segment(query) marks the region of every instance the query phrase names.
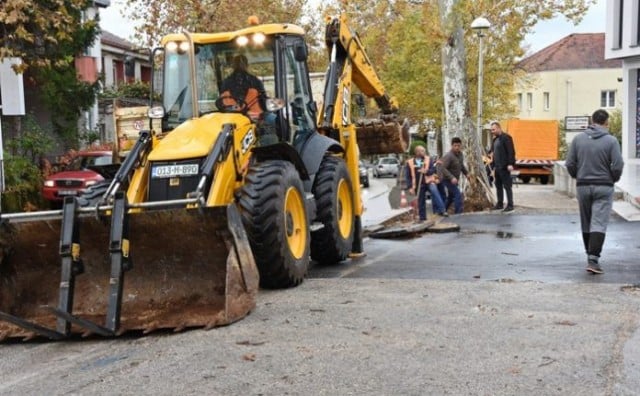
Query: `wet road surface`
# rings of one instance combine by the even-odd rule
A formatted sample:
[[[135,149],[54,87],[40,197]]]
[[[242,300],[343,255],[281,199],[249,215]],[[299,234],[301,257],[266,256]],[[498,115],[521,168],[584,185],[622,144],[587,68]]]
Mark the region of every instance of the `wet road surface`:
[[[492,213],[468,214],[450,217],[450,220],[460,225],[461,229],[459,233],[437,234],[426,233],[417,238],[402,240],[367,239],[364,246],[367,256],[358,260],[349,261],[334,267],[312,267],[310,278],[373,278],[406,279],[535,281],[551,283],[573,282],[622,283],[640,283],[640,223],[628,223],[616,216],[612,215],[601,259],[605,274],[596,276],[585,271],[586,257],[582,246],[578,214],[515,214]]]

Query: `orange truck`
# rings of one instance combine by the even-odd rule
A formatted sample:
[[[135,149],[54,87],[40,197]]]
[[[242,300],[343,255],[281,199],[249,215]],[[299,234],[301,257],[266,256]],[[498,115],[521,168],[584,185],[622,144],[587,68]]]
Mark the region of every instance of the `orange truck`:
[[[554,161],[557,161],[559,157],[559,125],[558,121],[552,120],[529,120],[511,119],[502,122],[503,130],[513,137],[516,154],[516,170],[513,172],[521,179],[524,184],[529,183],[532,178],[538,178],[541,184],[547,184],[553,172]]]

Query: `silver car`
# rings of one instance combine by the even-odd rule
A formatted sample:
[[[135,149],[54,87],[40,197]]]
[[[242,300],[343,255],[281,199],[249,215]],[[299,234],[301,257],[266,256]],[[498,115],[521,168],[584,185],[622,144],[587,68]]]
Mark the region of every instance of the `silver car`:
[[[398,175],[400,168],[400,163],[399,159],[392,157],[384,157],[378,159],[375,164],[373,168],[373,176],[377,178],[385,176],[391,176],[395,177]]]

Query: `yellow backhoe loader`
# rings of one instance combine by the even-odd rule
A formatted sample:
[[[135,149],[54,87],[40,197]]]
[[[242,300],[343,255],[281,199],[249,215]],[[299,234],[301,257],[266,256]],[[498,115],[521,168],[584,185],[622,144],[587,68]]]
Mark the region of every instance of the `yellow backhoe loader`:
[[[258,287],[287,288],[302,282],[312,259],[321,264],[333,264],[362,253],[361,201],[358,166],[358,153],[405,152],[408,136],[395,117],[397,109],[377,77],[357,36],[349,29],[345,16],[327,22],[326,39],[330,58],[323,103],[320,110],[312,98],[303,29],[291,24],[255,24],[239,31],[219,33],[184,33],[167,35],[153,57],[162,59],[158,72],[163,105],[150,107],[149,117],[163,126],[158,130],[142,131],[112,181],[80,197],[67,197],[61,210],[1,215],[0,339],[18,337],[60,339],[89,334],[111,337],[132,330],[178,329],[225,324],[243,318],[254,306]],[[377,102],[382,112],[381,119],[359,125],[352,120],[351,102],[354,86]]]

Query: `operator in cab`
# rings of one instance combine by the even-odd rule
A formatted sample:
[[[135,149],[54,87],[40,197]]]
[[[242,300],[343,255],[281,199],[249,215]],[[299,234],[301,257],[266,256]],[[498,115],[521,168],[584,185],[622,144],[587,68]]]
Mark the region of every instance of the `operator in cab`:
[[[233,72],[221,83],[220,92],[224,106],[232,107],[233,110],[242,110],[246,109],[249,115],[253,119],[257,119],[265,109],[266,93],[263,83],[254,75],[248,72],[248,61],[246,55],[240,54],[233,57],[232,62]],[[237,103],[239,99],[245,103]]]
[[[248,72],[248,61],[246,56],[241,53],[233,57],[232,62],[233,71],[221,84],[220,91],[223,107],[230,110],[246,112],[247,116],[259,125],[259,139],[262,146],[273,144],[278,142],[275,123],[277,116],[273,113],[265,112],[267,95],[262,81],[254,75]]]

